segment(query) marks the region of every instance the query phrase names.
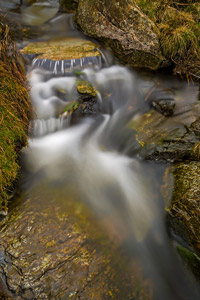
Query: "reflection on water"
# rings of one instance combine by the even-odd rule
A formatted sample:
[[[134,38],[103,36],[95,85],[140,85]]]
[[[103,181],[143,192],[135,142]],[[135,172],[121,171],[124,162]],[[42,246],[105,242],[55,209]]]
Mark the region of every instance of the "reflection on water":
[[[197,86],[188,86],[185,81],[161,74],[140,73],[118,65],[102,67],[99,63],[89,66],[83,59],[80,74],[76,74],[77,65],[70,61],[71,73],[59,72],[54,72],[55,67],[62,71],[62,62],[54,62],[54,69],[44,68],[35,57],[32,61],[32,67],[29,74],[31,89],[30,93],[35,111],[38,119],[34,120],[30,131],[33,137],[29,141],[29,148],[24,149],[23,158],[29,175],[25,182],[32,183],[45,181],[46,185],[53,186],[58,190],[58,198],[56,202],[59,207],[59,190],[66,191],[66,203],[68,199],[66,185],[76,190],[79,200],[86,204],[101,222],[103,227],[120,242],[123,250],[141,264],[145,276],[151,280],[154,291],[154,300],[198,299],[195,290],[191,288],[189,275],[185,273],[172,248],[167,235],[164,219],[164,208],[158,187],[158,179],[155,175],[157,168],[155,164],[150,165],[141,161],[137,156],[138,144],[135,137],[135,133],[128,128],[128,123],[133,118],[137,119],[140,115],[153,107],[165,116],[167,108],[174,115],[171,119],[163,116],[163,126],[172,126],[176,127],[186,121],[186,114],[192,111],[197,104]],[[99,91],[98,99],[100,110],[98,116],[81,120],[78,124],[72,126],[70,120],[59,117],[67,103],[79,97],[76,87],[77,78],[87,81]],[[31,24],[31,14],[35,15],[35,8],[31,10],[24,10],[24,16],[30,20],[24,22]],[[58,16],[53,21],[49,22],[45,28],[51,28],[61,21]],[[162,100],[169,107],[162,109],[158,108],[156,103]],[[76,36],[74,26],[71,32],[66,24],[66,32]],[[60,90],[64,91],[64,98],[57,92]],[[57,8],[53,8],[52,13],[51,18],[55,14]],[[57,29],[53,29],[54,34],[59,31]],[[130,153],[135,153],[134,157],[130,157]],[[164,103],[157,103],[159,107]],[[44,21],[48,20],[41,16]],[[38,198],[42,197],[38,193]],[[23,211],[23,202],[21,207]]]

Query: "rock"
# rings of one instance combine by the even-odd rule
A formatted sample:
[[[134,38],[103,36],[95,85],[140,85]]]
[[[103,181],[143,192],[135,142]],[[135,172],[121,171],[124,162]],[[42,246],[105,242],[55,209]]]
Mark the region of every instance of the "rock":
[[[8,27],[1,24],[0,27],[0,33],[1,37],[0,44],[1,53],[0,64],[0,123],[1,127],[0,134],[0,163],[1,167],[0,176],[0,210],[1,214],[7,214],[7,200],[12,191],[11,187],[18,174],[19,167],[18,158],[19,150],[26,144],[30,113],[30,105],[28,92],[26,88],[26,81],[23,60],[21,56],[16,49],[14,44],[10,39]]]
[[[76,86],[77,84],[77,90],[80,95],[87,95],[88,97],[90,96],[92,97],[96,97],[98,93],[96,89],[88,82],[83,80],[78,80]]]
[[[78,59],[86,57],[96,56],[100,56],[100,52],[97,50],[98,46],[91,42],[90,41],[77,38],[66,38],[60,39],[54,39],[50,41],[33,43],[28,44],[25,48],[23,48],[21,52],[24,54],[36,54],[38,55],[37,59],[48,59],[56,61],[57,60],[61,60]]]
[[[75,17],[75,21],[78,27],[86,34],[100,41],[109,46],[117,57],[123,62],[132,66],[141,67],[146,67],[152,69],[157,69],[168,64],[161,52],[159,41],[159,32],[154,24],[139,8],[133,0],[121,0],[117,1],[113,0],[108,1],[106,0],[98,0],[94,2],[93,0],[80,0]]]
[[[181,113],[170,117],[162,116],[159,112],[152,110],[135,119],[130,122],[129,127],[135,130],[137,140],[141,147],[139,151],[141,157],[149,160],[166,161],[173,162],[185,159],[193,160],[197,160],[200,153],[198,149],[200,132],[200,121],[199,117],[200,111],[200,104],[194,104],[188,107],[182,108]]]
[[[29,55],[31,58],[36,57],[32,63],[32,68],[42,68],[50,71],[55,74],[63,74],[67,72],[71,72],[74,70],[83,68],[91,66],[101,66],[101,56],[97,45],[87,40],[79,38],[59,38],[48,41],[33,43],[28,44],[25,48],[22,49],[22,53],[25,55]]]
[[[37,185],[36,189],[24,199],[23,197],[16,202],[16,206],[4,220],[1,226],[1,259],[0,263],[2,279],[13,299],[91,299],[144,299],[151,299],[151,292],[147,282],[143,279],[137,266],[133,266],[130,260],[117,250],[119,246],[116,241],[111,241],[102,229],[96,222],[84,205],[77,201],[76,189],[72,189],[71,185],[66,187],[65,191],[48,186],[44,183]]]
[[[155,110],[159,112],[165,116],[172,116],[174,111],[175,105],[175,100],[173,99],[160,99],[162,100],[159,100],[155,101],[157,100],[152,101],[152,106],[153,106]]]
[[[172,198],[170,203],[167,207],[167,215],[168,225],[173,236],[185,247],[199,255],[200,253],[200,230],[199,232],[200,224],[200,176],[199,172],[200,166],[200,161],[189,161],[191,162],[184,161],[186,162],[177,163],[172,167],[166,179],[166,188],[169,189],[170,187],[170,176],[173,176],[174,180],[173,193]]]

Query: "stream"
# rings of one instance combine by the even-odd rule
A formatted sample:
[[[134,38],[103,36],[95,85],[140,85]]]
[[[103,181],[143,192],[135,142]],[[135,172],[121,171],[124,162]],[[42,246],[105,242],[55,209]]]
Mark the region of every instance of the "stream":
[[[54,60],[40,58],[36,55],[24,55],[27,61],[27,77],[29,81],[33,112],[29,133],[29,146],[22,150],[21,162],[23,171],[20,190],[21,194],[17,203],[19,212],[38,216],[37,222],[45,216],[46,224],[49,229],[48,234],[53,241],[60,232],[54,220],[58,209],[64,215],[68,213],[71,199],[83,206],[95,220],[111,242],[116,243],[119,253],[123,253],[128,261],[137,263],[144,279],[148,281],[152,289],[151,296],[143,296],[135,294],[132,298],[122,292],[119,299],[190,300],[199,299],[198,284],[184,266],[175,249],[175,242],[170,238],[166,227],[164,199],[161,194],[162,177],[169,163],[152,162],[143,160],[139,153],[140,145],[137,139],[137,133],[129,125],[153,109],[166,117],[166,126],[173,127],[175,123],[180,130],[194,114],[190,112],[198,100],[198,88],[194,85],[188,85],[187,81],[161,71],[156,73],[143,70],[135,70],[121,65],[108,50],[98,45],[99,55],[82,58]],[[55,10],[43,26],[36,20],[41,31],[39,36],[18,44],[21,49],[30,42],[47,41],[56,37],[61,40],[77,38],[84,40],[89,40],[74,27],[71,14],[63,14]],[[45,292],[40,294],[35,286],[31,287],[30,278],[36,275],[25,275],[24,286],[32,291],[17,299],[104,299],[87,296],[81,298],[70,289],[62,295]],[[81,106],[74,111],[64,111],[67,105],[80,98],[80,94],[77,89],[77,80],[88,84],[98,92],[93,96],[81,95]],[[36,230],[33,234],[33,245],[30,238],[26,243],[27,253],[45,251],[36,239]],[[61,251],[57,246],[50,253],[50,266],[55,257],[54,251]],[[24,21],[31,24],[33,19],[31,11],[31,17],[25,13]],[[31,260],[30,267],[39,271],[39,267]],[[11,289],[14,295],[24,294],[20,291]],[[58,280],[55,285],[52,290],[60,289]],[[20,18],[18,12],[9,12],[15,15],[17,20]],[[38,224],[38,234],[44,229]],[[32,224],[37,227],[37,223],[32,218]],[[27,240],[27,225],[24,234]],[[32,210],[27,209],[28,202]]]

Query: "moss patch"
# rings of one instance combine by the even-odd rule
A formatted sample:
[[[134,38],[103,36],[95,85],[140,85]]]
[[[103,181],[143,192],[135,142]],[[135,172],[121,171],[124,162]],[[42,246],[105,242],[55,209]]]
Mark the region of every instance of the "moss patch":
[[[1,167],[0,172],[0,211],[6,213],[7,209],[7,202],[8,196],[12,182],[16,179],[18,173],[19,167],[17,160],[18,153],[22,146],[26,144],[26,134],[28,127],[29,105],[29,100],[28,93],[25,86],[25,80],[24,71],[22,64],[21,56],[17,52],[14,44],[10,41],[8,27],[0,27],[0,123],[1,127],[0,134],[0,163]]]
[[[79,93],[80,94],[86,94],[94,97],[97,96],[98,92],[97,91],[89,82],[82,80],[77,80],[76,84],[77,88],[77,90]]]

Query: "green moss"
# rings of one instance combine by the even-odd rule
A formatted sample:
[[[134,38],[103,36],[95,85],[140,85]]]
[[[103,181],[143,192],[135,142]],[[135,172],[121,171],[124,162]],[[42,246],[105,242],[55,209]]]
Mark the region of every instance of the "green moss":
[[[17,160],[17,155],[19,150],[26,142],[26,134],[28,126],[29,104],[28,97],[28,93],[25,86],[24,70],[21,64],[21,58],[15,49],[14,44],[10,41],[8,29],[7,27],[0,29],[1,34],[0,47],[0,122],[1,126],[0,135],[0,163],[1,167],[0,174],[0,211],[5,213],[7,210],[7,202],[8,196],[12,182],[16,179],[18,173],[19,167]]]
[[[63,113],[67,113],[66,112],[71,114],[76,110],[77,110],[80,104],[80,103],[76,101],[73,101],[69,103],[65,108]]]
[[[200,281],[200,257],[194,253],[187,249],[179,245],[177,246],[177,250],[179,254],[188,268],[190,269],[198,281]]]

